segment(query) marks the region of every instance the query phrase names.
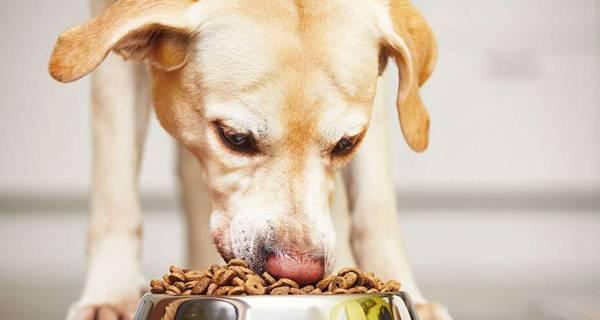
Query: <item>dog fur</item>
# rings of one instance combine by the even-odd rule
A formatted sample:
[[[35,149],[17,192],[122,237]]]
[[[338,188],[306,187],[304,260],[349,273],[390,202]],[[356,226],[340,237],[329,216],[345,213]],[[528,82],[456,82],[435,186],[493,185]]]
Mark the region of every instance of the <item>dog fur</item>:
[[[417,287],[407,262],[397,217],[389,151],[389,121],[385,111],[383,85],[376,85],[390,56],[398,66],[400,81],[397,96],[397,111],[406,143],[417,153],[427,149],[429,118],[418,91],[433,71],[437,53],[433,33],[422,16],[407,0],[303,0],[285,1],[253,0],[202,1],[186,0],[92,0],[93,19],[60,35],[48,65],[52,77],[63,82],[74,81],[92,72],[93,174],[87,276],[82,297],[69,311],[68,319],[130,319],[142,285],[140,250],[142,216],[138,197],[137,178],[151,103],[163,128],[179,142],[179,169],[186,220],[190,265],[198,266],[236,257],[248,259],[254,269],[264,270],[265,252],[285,255],[291,252],[324,260],[326,272],[343,265],[356,264],[385,278],[398,278],[424,315],[432,319],[450,319],[442,306],[428,304]],[[220,135],[223,130],[254,136],[258,146],[256,154],[241,154],[227,146]],[[334,155],[332,151],[342,137],[350,137],[356,143],[348,153]],[[133,61],[126,63],[111,51]]]

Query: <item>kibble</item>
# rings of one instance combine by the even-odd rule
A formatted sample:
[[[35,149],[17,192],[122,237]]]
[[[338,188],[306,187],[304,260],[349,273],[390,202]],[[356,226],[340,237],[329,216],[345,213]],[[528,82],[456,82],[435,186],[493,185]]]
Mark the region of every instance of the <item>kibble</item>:
[[[364,272],[355,267],[344,268],[335,275],[330,275],[314,284],[301,287],[295,281],[285,278],[277,279],[268,273],[258,274],[251,270],[245,261],[240,259],[232,259],[225,266],[213,265],[204,269],[192,270],[171,266],[168,274],[163,275],[161,279],[155,279],[150,282],[151,292],[155,294],[180,295],[216,295],[223,296],[228,295],[232,296],[249,295],[294,295],[317,294],[357,294],[395,292],[400,290],[400,283],[395,280],[385,282],[370,272]]]

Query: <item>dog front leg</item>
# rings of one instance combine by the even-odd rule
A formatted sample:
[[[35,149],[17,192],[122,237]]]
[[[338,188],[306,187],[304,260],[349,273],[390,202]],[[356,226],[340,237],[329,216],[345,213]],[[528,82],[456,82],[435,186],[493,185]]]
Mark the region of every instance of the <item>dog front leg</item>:
[[[131,319],[139,298],[144,279],[142,275],[140,263],[142,227],[142,218],[138,195],[137,179],[150,107],[147,70],[141,64],[125,63],[121,57],[110,55],[102,65],[92,75],[92,101],[93,167],[91,193],[91,215],[88,239],[86,277],[82,297],[69,310],[67,319]]]
[[[349,209],[347,192],[343,176],[341,172],[336,175],[335,188],[335,195],[334,202],[331,208],[331,214],[335,232],[336,234],[335,262],[333,265],[333,270],[339,270],[344,267],[351,266],[355,266],[356,262],[352,250],[350,242],[351,240],[351,222]]]
[[[222,263],[223,259],[218,254],[212,240],[209,226],[210,216],[212,209],[209,193],[204,175],[200,163],[191,152],[186,149],[183,145],[178,144],[178,173],[180,184],[180,195],[185,216],[187,235],[187,243],[188,261],[189,267],[199,268],[208,265]]]
[[[419,289],[416,283],[408,263],[403,239],[400,229],[396,208],[396,201],[390,150],[391,144],[389,115],[385,108],[384,100],[388,102],[383,91],[384,82],[380,79],[377,95],[374,105],[370,128],[355,158],[350,165],[347,171],[349,184],[350,204],[352,212],[352,246],[359,266],[364,270],[371,271],[385,279],[399,279],[402,285],[402,290],[408,292],[413,300],[417,305],[421,319],[450,319],[444,308],[434,304],[427,303]]]

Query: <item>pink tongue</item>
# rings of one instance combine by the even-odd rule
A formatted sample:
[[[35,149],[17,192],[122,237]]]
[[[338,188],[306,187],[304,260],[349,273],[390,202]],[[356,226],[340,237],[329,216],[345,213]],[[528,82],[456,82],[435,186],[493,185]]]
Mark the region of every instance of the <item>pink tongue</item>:
[[[322,279],[324,271],[324,265],[322,260],[302,257],[291,257],[286,255],[280,256],[273,255],[268,257],[266,264],[266,268],[269,274],[270,274],[277,278],[287,278],[295,281],[301,286],[314,283]]]

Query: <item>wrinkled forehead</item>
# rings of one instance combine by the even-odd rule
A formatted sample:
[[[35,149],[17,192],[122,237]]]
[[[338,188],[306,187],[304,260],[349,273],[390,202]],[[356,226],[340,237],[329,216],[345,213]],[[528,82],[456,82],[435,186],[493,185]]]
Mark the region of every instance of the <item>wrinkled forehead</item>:
[[[226,2],[202,25],[194,59],[194,66],[198,67],[206,106],[228,104],[242,105],[247,111],[263,118],[272,118],[274,114],[280,114],[291,108],[298,117],[321,117],[325,105],[330,113],[359,112],[368,113],[373,97],[375,84],[378,72],[379,42],[370,9],[365,7],[364,1],[261,1],[244,1]]]

